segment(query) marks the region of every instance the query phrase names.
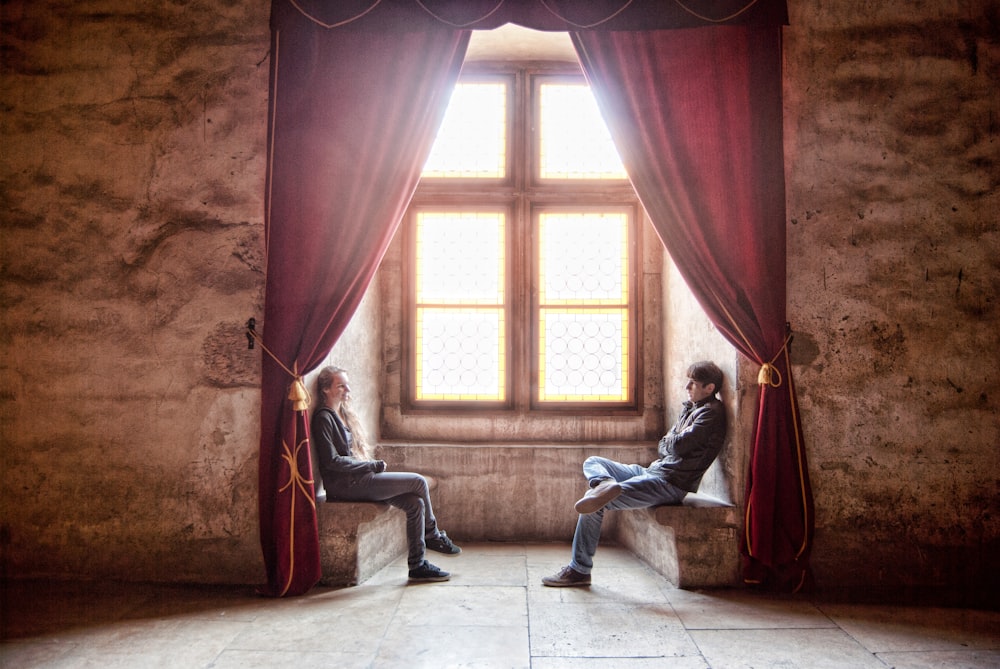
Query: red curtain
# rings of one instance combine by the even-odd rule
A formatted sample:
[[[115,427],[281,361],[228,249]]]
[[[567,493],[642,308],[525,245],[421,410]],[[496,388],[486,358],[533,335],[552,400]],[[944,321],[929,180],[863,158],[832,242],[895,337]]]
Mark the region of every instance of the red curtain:
[[[713,323],[738,350],[761,366],[758,419],[753,434],[747,485],[743,545],[745,580],[797,591],[809,577],[808,558],[813,532],[813,509],[800,423],[787,352],[784,181],[783,169],[780,26],[714,26],[685,30],[633,32],[577,32],[571,37],[639,197],[671,257]]]
[[[469,33],[442,26],[421,32],[341,31],[332,39],[330,29],[284,3],[275,3],[272,13],[272,40],[265,225],[267,265],[263,343],[269,354],[263,357],[259,486],[260,529],[267,579],[263,594],[277,596],[304,593],[318,581],[320,574],[317,528],[305,411],[296,411],[286,400],[294,374],[303,375],[319,365],[342,333],[361,300],[410,200],[464,59]]]

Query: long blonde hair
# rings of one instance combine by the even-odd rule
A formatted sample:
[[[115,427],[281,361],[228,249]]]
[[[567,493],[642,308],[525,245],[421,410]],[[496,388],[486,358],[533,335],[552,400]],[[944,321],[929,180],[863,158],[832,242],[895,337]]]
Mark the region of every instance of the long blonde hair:
[[[352,455],[360,459],[369,460],[373,459],[367,436],[361,421],[350,405],[349,401],[342,402],[338,415],[352,434]],[[323,368],[316,378],[315,385],[313,412],[318,411],[324,404],[324,391],[328,390],[333,384],[334,377],[339,374],[347,374],[345,369],[331,365]]]

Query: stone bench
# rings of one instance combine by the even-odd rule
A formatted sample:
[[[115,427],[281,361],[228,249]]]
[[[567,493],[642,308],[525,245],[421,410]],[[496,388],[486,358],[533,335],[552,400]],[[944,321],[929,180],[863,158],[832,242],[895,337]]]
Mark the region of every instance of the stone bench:
[[[405,514],[384,502],[372,502],[326,501],[325,497],[317,499],[317,514],[322,574],[320,583],[327,586],[346,586],[361,583],[406,552]]]
[[[404,512],[384,502],[361,502],[334,500],[327,500],[323,490],[317,493],[317,516],[322,574],[320,583],[326,586],[349,586],[361,583],[407,552],[406,521]],[[436,487],[436,481],[426,476],[431,491]]]
[[[741,520],[738,508],[727,502],[709,495],[689,492],[680,505],[664,506],[617,512],[616,540],[678,587],[685,588],[732,586],[739,583],[739,531]]]

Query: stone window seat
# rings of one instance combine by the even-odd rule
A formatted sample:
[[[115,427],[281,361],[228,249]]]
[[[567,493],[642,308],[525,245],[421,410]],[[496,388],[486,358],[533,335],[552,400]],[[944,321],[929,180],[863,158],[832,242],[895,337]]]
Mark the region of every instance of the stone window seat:
[[[384,502],[358,502],[327,499],[322,489],[317,492],[317,516],[322,574],[320,583],[326,586],[349,586],[361,583],[407,552],[406,522],[404,512]],[[431,477],[426,477],[432,491],[437,484]]]
[[[730,586],[738,582],[740,513],[737,507],[721,499],[702,493],[689,493],[679,505],[661,506],[645,509],[611,512],[617,515],[616,540],[678,587],[682,588],[715,587]]]
[[[649,462],[656,457],[655,445],[649,442],[549,443],[438,443],[380,440],[379,452],[394,468],[430,474],[441,482],[433,500],[436,514],[452,537],[460,541],[570,542],[577,521],[572,505],[586,489],[580,466],[589,455],[600,455],[621,462]],[[706,473],[697,494],[688,495],[680,506],[609,512],[605,517],[601,541],[621,544],[681,588],[739,586],[739,541],[742,511],[728,502],[742,486],[743,452],[730,444]]]
[[[598,444],[452,444],[381,441],[378,454],[395,470],[422,472],[432,484],[435,513],[453,538],[459,541],[569,542],[577,522],[571,506],[585,488],[579,465],[590,455],[603,455],[622,462],[646,462],[654,455],[648,443]],[[725,461],[709,469],[697,494],[689,494],[680,505],[607,513],[602,540],[621,544],[680,588],[731,587],[739,584],[739,540],[742,517],[740,509],[724,500],[740,486],[730,473],[736,466],[721,466]],[[384,504],[349,502],[318,503],[323,582],[330,585],[359,584],[406,552],[405,514]]]

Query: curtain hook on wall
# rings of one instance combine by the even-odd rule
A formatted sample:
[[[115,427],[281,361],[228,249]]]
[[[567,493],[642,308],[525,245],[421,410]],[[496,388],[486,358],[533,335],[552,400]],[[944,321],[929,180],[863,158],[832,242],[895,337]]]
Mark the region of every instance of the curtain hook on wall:
[[[248,321],[246,325],[247,330],[246,334],[248,349],[254,349],[255,345],[254,341],[256,332],[255,330],[256,322],[255,318],[251,317]]]

